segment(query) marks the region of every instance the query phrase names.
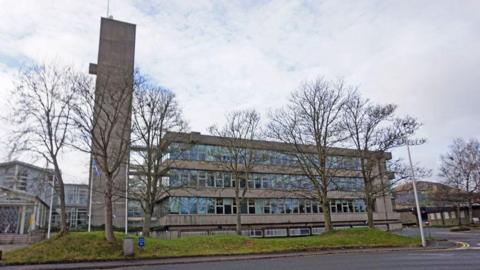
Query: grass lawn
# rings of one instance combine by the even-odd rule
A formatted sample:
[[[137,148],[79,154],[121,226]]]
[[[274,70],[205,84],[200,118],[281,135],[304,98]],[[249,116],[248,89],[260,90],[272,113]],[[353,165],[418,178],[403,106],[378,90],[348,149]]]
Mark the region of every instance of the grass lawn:
[[[135,253],[135,258],[150,258],[217,255],[279,252],[290,251],[299,251],[344,248],[399,247],[411,247],[420,245],[418,239],[398,235],[378,230],[362,228],[355,228],[330,232],[317,236],[281,238],[252,238],[240,236],[204,236],[188,237],[172,240],[163,240],[146,237],[145,242],[145,248],[140,252],[136,246]],[[22,249],[15,250],[4,254],[3,262],[8,264],[21,263],[38,263],[68,261],[101,260],[122,259],[122,233],[115,234],[117,239],[113,244],[104,240],[103,232],[76,232],[61,238],[54,238],[37,243]]]

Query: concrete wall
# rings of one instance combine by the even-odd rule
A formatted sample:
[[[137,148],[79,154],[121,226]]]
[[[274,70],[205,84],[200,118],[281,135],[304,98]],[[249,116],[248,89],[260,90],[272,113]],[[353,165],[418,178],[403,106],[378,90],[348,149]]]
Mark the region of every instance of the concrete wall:
[[[17,244],[31,244],[42,240],[46,238],[44,233],[38,233],[36,234],[29,235],[23,234],[25,235],[13,234],[0,234],[0,244],[2,245]]]

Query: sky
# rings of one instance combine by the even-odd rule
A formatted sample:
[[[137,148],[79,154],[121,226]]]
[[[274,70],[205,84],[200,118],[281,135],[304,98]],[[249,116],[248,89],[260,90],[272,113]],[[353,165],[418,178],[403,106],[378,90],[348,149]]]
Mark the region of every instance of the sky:
[[[299,87],[302,82],[324,76],[328,79],[344,79],[348,84],[358,86],[361,93],[377,103],[397,103],[399,116],[408,114],[417,118],[424,124],[417,136],[427,138],[427,143],[411,148],[414,162],[433,170],[432,180],[438,180],[437,173],[441,154],[446,152],[451,141],[457,137],[480,139],[480,1],[453,0],[351,1],[263,1],[259,0],[233,1],[170,1],[110,0],[110,13],[115,19],[137,24],[135,65],[159,84],[175,93],[192,130],[206,133],[210,125],[222,122],[224,115],[231,110],[253,108],[261,112],[266,122],[268,112],[285,104],[291,92]],[[100,17],[107,15],[107,0],[57,1],[0,0],[0,110],[0,116],[7,116],[10,110],[8,102],[19,67],[33,63],[55,62],[76,67],[87,72],[89,63],[95,63],[98,51]],[[66,182],[85,183],[88,179],[88,156],[68,149],[62,156],[61,163]],[[7,119],[3,119],[0,136],[5,139],[11,127]],[[5,140],[0,143],[0,160],[6,159],[8,147]],[[406,156],[406,149],[393,149],[394,158]],[[17,158],[27,161],[35,161],[28,153]]]

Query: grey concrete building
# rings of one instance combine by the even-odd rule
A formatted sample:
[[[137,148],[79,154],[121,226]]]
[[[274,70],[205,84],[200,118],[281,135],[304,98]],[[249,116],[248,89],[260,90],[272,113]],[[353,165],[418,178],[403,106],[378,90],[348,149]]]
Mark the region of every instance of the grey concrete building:
[[[243,184],[248,186],[247,198],[239,207],[233,203],[233,186],[235,182],[230,173],[219,166],[222,161],[211,155],[212,151],[222,152],[225,145],[222,138],[193,133],[168,133],[169,159],[174,160],[166,184],[172,188],[168,195],[158,201],[157,211],[153,219],[153,225],[168,230],[228,230],[233,228],[235,223],[235,211],[242,211],[244,228],[277,235],[294,230],[311,233],[320,231],[323,224],[323,216],[317,201],[295,193],[294,189],[303,189],[304,194],[308,189],[308,184],[295,162],[288,153],[292,151],[292,146],[275,142],[263,141],[246,141],[246,146],[263,152],[268,158],[264,163],[256,166],[249,180]],[[108,150],[109,154],[123,148],[123,141],[130,141],[131,99],[135,43],[135,25],[104,18],[101,23],[98,64],[91,64],[89,73],[96,74],[96,99],[100,101],[95,108],[97,122],[101,124],[107,120],[105,114],[119,107],[114,98],[119,94],[119,89],[129,89],[127,102],[122,102],[120,106],[123,119],[109,128],[116,137]],[[342,172],[337,175],[330,192],[332,217],[336,226],[364,226],[366,221],[365,204],[363,197],[363,181],[358,170],[359,162],[355,151],[346,149],[331,149],[332,153],[331,161],[333,166],[339,166]],[[123,227],[126,212],[130,216],[129,220],[133,226],[141,226],[143,213],[136,200],[130,200],[126,209],[124,196],[127,176],[129,149],[125,149],[127,153],[115,177],[115,197],[113,213],[114,219],[113,226]],[[100,154],[94,140],[102,136],[102,131],[97,128],[92,132],[92,164],[90,182],[93,188],[92,205],[92,225],[104,225],[105,211],[104,205],[105,177],[99,169]],[[398,226],[398,214],[392,212],[391,198],[387,195],[376,199],[374,218],[378,226]],[[133,182],[137,176],[134,168],[129,171]],[[175,150],[188,144],[188,148],[180,154]],[[389,153],[385,153],[380,163],[392,157]],[[381,181],[388,181],[387,172]],[[274,230],[269,232],[264,229]]]
[[[52,187],[54,175],[54,170],[44,168],[20,161],[11,161],[9,162],[0,163],[0,243],[28,243],[37,241],[43,239],[47,230],[50,209],[50,205],[52,201]],[[88,208],[88,185],[84,184],[64,184],[67,216],[67,221],[70,229],[86,229],[86,225],[88,220],[87,212]],[[57,229],[59,223],[60,211],[60,201],[57,193],[53,190],[52,225],[52,230]]]
[[[169,194],[159,201],[153,223],[161,229],[171,231],[234,231],[236,218],[235,211],[242,211],[242,226],[247,234],[274,236],[316,233],[323,230],[323,214],[317,200],[308,196],[312,184],[299,168],[294,157],[290,154],[294,149],[292,145],[269,141],[245,141],[244,145],[254,149],[263,156],[262,161],[255,165],[246,182],[242,184],[247,186],[246,198],[238,208],[235,204],[233,187],[237,184],[231,172],[225,170],[221,163],[229,159],[228,153],[225,149],[226,143],[223,138],[193,133],[167,133],[169,156],[171,166],[166,184],[170,187]],[[367,218],[363,190],[364,186],[360,171],[360,161],[355,150],[337,148],[330,150],[331,155],[329,159],[332,169],[336,169],[337,174],[329,189],[330,207],[334,227],[365,226]],[[374,218],[377,226],[395,228],[401,226],[398,213],[393,212],[390,195],[376,199]],[[132,201],[129,205],[129,218],[132,226],[141,226],[142,212],[138,204]],[[390,153],[386,153],[377,161],[382,164],[391,157]],[[132,167],[132,181],[138,176]],[[382,181],[389,181],[389,174],[385,173]]]
[[[106,189],[105,175],[101,173],[102,166],[114,167],[119,158],[120,164],[114,175],[113,198],[113,227],[124,227],[126,211],[125,202],[125,196],[128,160],[128,145],[130,140],[131,126],[131,111],[135,45],[135,25],[106,18],[101,18],[100,38],[97,64],[90,64],[90,73],[96,75],[94,116],[96,123],[92,133],[92,165],[89,183],[93,186],[92,207],[92,226],[98,226],[105,223],[105,204],[104,193]],[[107,165],[102,161],[103,149],[107,149],[110,158]],[[105,138],[106,134],[111,134],[110,138]],[[109,120],[116,117],[114,121]]]
[[[51,199],[52,189],[53,170],[43,168],[19,161],[11,161],[9,162],[0,163],[0,243],[26,243],[36,241],[42,239],[44,230],[46,229]]]

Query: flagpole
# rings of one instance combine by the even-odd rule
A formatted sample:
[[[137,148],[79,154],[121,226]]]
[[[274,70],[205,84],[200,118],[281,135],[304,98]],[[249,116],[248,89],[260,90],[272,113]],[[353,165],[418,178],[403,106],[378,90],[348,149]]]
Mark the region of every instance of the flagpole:
[[[50,239],[51,233],[51,229],[52,213],[54,198],[55,184],[56,176],[54,173],[53,178],[53,180],[51,193],[50,204],[49,215],[48,224],[47,235],[47,239]]]
[[[127,160],[126,167],[126,177],[125,194],[125,235],[129,234],[128,233],[128,191],[129,173],[129,164]]]
[[[93,186],[93,179],[94,175],[93,170],[94,164],[94,160],[92,157],[91,166],[90,174],[91,174],[90,180],[90,184],[89,189],[90,187],[89,194],[89,202],[88,225],[88,232],[91,232],[91,222],[92,208],[92,204]]]

